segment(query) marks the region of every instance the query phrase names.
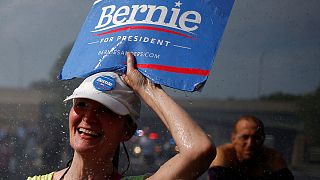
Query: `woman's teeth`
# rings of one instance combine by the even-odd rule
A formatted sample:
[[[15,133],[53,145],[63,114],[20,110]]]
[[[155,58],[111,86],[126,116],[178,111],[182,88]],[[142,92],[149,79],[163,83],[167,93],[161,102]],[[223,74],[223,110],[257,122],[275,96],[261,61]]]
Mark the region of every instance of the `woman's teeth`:
[[[78,128],[78,132],[81,134],[84,133],[88,135],[90,135],[96,137],[100,136],[100,134],[94,131],[82,128]]]

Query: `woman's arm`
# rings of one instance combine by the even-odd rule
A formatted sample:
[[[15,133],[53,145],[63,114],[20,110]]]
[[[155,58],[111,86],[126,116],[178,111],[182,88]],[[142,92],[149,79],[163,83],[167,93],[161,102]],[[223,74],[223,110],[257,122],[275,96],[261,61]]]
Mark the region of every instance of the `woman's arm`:
[[[171,133],[173,138],[179,149],[179,153],[168,161],[150,178],[161,179],[195,179],[207,170],[215,155],[215,148],[210,139],[206,134],[193,120],[190,115],[171,99],[163,90],[160,86],[154,84],[148,79],[143,76],[138,70],[134,68],[134,57],[130,52],[127,56],[127,72],[123,77],[127,84],[132,87],[135,92],[143,99],[145,103],[153,109],[167,127]]]

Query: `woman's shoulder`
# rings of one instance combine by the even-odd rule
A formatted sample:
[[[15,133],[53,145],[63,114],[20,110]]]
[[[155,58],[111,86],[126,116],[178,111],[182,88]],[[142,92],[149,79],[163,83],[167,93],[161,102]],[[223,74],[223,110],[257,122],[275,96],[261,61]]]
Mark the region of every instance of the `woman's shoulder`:
[[[43,175],[37,175],[32,177],[28,177],[28,179],[26,180],[52,180],[53,178],[54,172],[51,172],[51,173]],[[145,175],[134,176],[130,176],[122,177],[121,180],[144,180],[152,175],[153,174],[143,174]]]
[[[53,176],[54,172],[51,172],[51,173],[43,175],[37,175],[32,177],[28,177],[28,179],[26,180],[52,180],[53,178]]]

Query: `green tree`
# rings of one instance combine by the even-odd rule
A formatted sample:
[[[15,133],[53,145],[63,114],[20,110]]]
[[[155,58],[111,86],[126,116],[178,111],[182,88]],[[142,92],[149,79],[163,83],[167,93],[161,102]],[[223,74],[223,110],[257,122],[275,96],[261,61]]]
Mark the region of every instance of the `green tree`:
[[[320,96],[320,87],[318,87],[315,92],[305,95],[298,101],[299,109],[298,115],[304,120],[304,124],[305,132],[309,140],[310,145],[316,146],[320,146]]]
[[[286,94],[279,92],[266,96],[261,97],[260,100],[265,101],[272,101],[289,102],[293,102],[297,104],[298,108],[297,115],[303,120],[304,124],[304,128],[305,134],[309,142],[309,145],[314,146],[320,146],[320,91],[320,85],[314,92],[303,95],[296,95]]]
[[[277,92],[270,95],[266,96],[264,96],[260,97],[260,100],[265,101],[272,101],[289,102],[296,102],[302,98],[303,97],[298,95],[286,94],[281,92]]]
[[[56,62],[50,72],[49,80],[45,81],[39,81],[32,83],[30,88],[37,90],[46,94],[50,97],[48,101],[43,103],[42,108],[42,117],[40,118],[39,125],[40,141],[44,150],[44,153],[42,159],[44,160],[44,164],[42,172],[48,172],[58,169],[56,168],[67,163],[65,162],[61,162],[62,158],[62,152],[67,152],[67,155],[71,157],[71,153],[68,141],[68,113],[70,109],[70,102],[68,105],[63,102],[67,95],[70,95],[74,89],[74,88],[78,86],[80,82],[78,79],[65,81],[59,80],[58,76],[72,48],[72,44],[71,44],[63,48],[61,53],[57,59]]]

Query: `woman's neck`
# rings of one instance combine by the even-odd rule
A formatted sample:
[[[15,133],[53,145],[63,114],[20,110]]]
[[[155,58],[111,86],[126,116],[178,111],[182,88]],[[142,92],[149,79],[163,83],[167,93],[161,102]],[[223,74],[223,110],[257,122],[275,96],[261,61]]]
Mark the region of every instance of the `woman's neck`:
[[[94,156],[89,157],[85,157],[75,152],[71,166],[64,178],[65,179],[110,179],[113,174],[116,174],[116,170],[113,165],[112,160],[113,156],[103,157],[105,158],[99,157],[92,157]]]

